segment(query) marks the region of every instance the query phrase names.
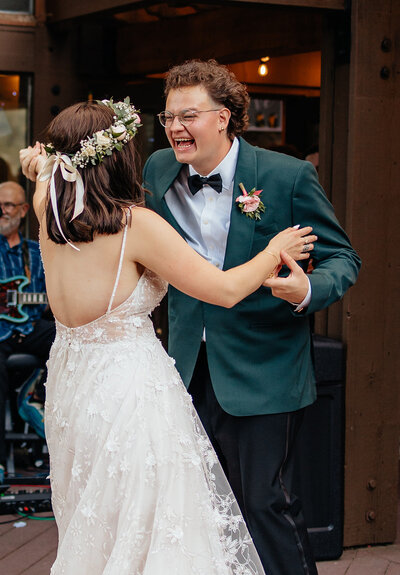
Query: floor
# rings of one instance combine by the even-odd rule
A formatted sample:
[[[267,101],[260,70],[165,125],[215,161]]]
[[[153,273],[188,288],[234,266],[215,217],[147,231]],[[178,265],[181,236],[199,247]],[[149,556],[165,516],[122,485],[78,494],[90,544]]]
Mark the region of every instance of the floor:
[[[395,543],[390,545],[370,546],[353,549],[345,549],[340,559],[334,561],[318,562],[318,571],[319,575],[400,575],[400,489],[399,491],[398,517],[397,520],[397,537]]]
[[[22,522],[14,516],[8,516],[2,515],[0,518],[0,523],[9,520],[13,522],[0,524],[0,573],[6,575],[48,575],[55,556],[57,544],[57,531],[54,521],[23,520],[21,521],[27,525],[16,528],[17,524]],[[41,514],[42,517],[48,515],[50,514]]]
[[[339,560],[318,563],[318,571],[319,575],[400,575],[400,544],[395,544],[391,545],[371,547],[345,550],[343,554]]]
[[[30,519],[24,519],[4,515],[0,517],[0,573],[6,575],[48,575],[55,557],[57,542],[57,530],[54,522],[46,520],[39,521]],[[335,561],[318,562],[318,575],[400,575],[400,542],[392,545],[361,548],[345,550],[341,558]],[[15,527],[22,521],[26,526]],[[41,517],[49,517],[49,513],[43,513]],[[12,521],[9,523],[1,524],[5,521]]]
[[[57,529],[51,512],[44,512],[36,515],[36,519],[23,517],[16,515],[0,515],[0,575],[49,575],[50,569],[55,557],[57,545]],[[345,549],[339,560],[318,562],[318,575],[400,575],[400,499],[399,497],[397,539],[392,545],[370,546],[354,549]],[[21,490],[25,486],[20,486],[16,489]],[[37,490],[36,485],[32,490]],[[91,575],[89,574],[76,574],[80,575]]]

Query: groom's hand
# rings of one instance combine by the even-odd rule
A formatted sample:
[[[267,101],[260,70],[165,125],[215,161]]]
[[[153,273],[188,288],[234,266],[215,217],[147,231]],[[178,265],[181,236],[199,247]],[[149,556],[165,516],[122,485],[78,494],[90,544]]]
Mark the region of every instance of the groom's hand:
[[[290,270],[290,274],[286,277],[279,277],[276,275],[271,278],[267,278],[263,284],[265,286],[271,288],[273,296],[280,298],[294,304],[301,303],[307,295],[309,287],[309,281],[306,274],[293,258],[283,251],[281,253],[282,263],[286,264]]]

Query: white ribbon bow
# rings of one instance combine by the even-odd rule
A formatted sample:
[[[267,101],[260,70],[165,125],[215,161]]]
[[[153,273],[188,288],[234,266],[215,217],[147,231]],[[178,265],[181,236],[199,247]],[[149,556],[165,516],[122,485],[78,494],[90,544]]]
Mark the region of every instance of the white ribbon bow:
[[[73,216],[70,221],[73,221],[77,216],[83,212],[84,208],[84,186],[82,178],[79,172],[72,164],[71,160],[67,155],[57,152],[48,157],[38,177],[39,181],[44,181],[50,178],[50,196],[52,208],[57,226],[62,236],[69,245],[78,251],[81,251],[66,238],[61,227],[58,210],[54,176],[58,168],[60,168],[63,179],[68,182],[75,182],[75,199]]]

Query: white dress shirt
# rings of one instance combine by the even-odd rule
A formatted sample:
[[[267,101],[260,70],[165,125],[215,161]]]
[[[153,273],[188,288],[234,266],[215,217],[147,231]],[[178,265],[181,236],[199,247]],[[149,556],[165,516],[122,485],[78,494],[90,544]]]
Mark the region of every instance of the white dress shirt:
[[[234,178],[239,148],[239,141],[235,138],[229,151],[219,165],[206,176],[208,177],[219,172],[222,179],[222,190],[219,194],[211,186],[205,185],[194,196],[189,189],[187,181],[188,176],[198,174],[190,164],[187,169],[183,169],[166,194],[165,199],[170,211],[185,234],[185,238],[189,245],[208,261],[221,269],[224,261],[228,234],[229,230]]]
[[[232,203],[233,185],[239,149],[239,140],[235,138],[228,153],[216,168],[206,175],[207,177],[219,173],[222,179],[222,190],[219,194],[213,188],[206,184],[194,196],[190,191],[187,180],[188,176],[198,174],[191,165],[182,170],[165,195],[165,202],[184,233],[184,237],[188,244],[210,263],[221,269],[223,266],[229,229]],[[295,311],[299,311],[308,305],[311,299],[311,285],[309,281],[309,288],[306,298],[296,307]]]

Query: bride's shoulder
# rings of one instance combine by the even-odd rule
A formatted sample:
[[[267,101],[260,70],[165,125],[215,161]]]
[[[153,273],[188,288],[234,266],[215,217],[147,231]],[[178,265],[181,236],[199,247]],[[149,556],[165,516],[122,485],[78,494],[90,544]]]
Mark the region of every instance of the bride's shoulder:
[[[142,244],[143,241],[148,245],[160,242],[161,241],[167,241],[170,234],[173,229],[166,220],[150,209],[137,206],[131,209],[132,218],[129,228],[129,235],[132,241]]]
[[[137,206],[133,206],[131,210],[132,218],[132,223],[136,223],[137,226],[141,224],[146,225],[156,225],[166,221],[162,217],[152,210],[146,207]]]

